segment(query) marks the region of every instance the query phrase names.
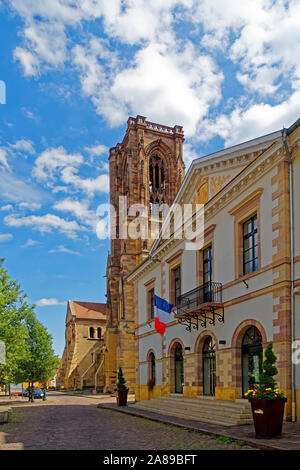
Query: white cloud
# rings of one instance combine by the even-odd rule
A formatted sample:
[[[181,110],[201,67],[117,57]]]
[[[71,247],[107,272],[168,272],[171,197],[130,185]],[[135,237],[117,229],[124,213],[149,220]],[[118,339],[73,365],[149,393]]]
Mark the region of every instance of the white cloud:
[[[283,128],[288,127],[299,118],[300,100],[300,90],[292,95],[287,101],[273,106],[267,103],[253,104],[248,107],[235,109],[228,115],[222,114],[217,117],[215,121],[211,120],[203,121],[198,132],[199,140],[209,140],[218,135],[224,139],[226,146],[233,145]]]
[[[22,209],[22,208],[27,209],[32,211],[37,210],[41,208],[41,204],[39,203],[34,203],[22,202],[19,204],[19,208]]]
[[[9,211],[13,210],[13,206],[10,204],[3,206],[0,208],[1,211]]]
[[[17,151],[24,153],[34,154],[35,153],[34,146],[33,142],[29,140],[23,139],[21,139],[17,141],[16,140],[15,144],[9,144],[10,148],[11,148]]]
[[[25,116],[32,120],[37,121],[38,121],[38,117],[31,111],[27,109],[24,107],[21,108],[21,109]]]
[[[15,60],[19,60],[21,64],[23,67],[24,75],[27,76],[36,76],[39,72],[39,62],[38,57],[28,50],[25,49],[21,47],[16,47],[15,51],[14,52],[14,56]]]
[[[103,154],[107,154],[109,149],[108,148],[108,147],[102,144],[95,144],[95,145],[87,147],[85,147],[85,150],[93,157],[101,156]]]
[[[96,193],[109,193],[109,174],[102,174],[95,178],[81,178],[78,174],[78,169],[67,167],[62,170],[61,178],[63,182],[67,184],[71,184],[76,190],[80,190],[84,192],[91,197]]]
[[[65,305],[66,303],[65,301],[61,302],[56,298],[43,298],[38,300],[34,303],[39,307],[45,307],[52,306]]]
[[[83,201],[73,200],[68,198],[57,202],[53,206],[54,209],[62,212],[66,212],[70,213],[76,217],[79,221],[91,227],[95,227],[97,222],[96,217],[96,213],[89,209],[89,201]]]
[[[38,203],[38,205],[43,198],[44,200],[44,194],[40,191],[33,187],[33,185],[25,182],[15,177],[8,172],[0,170],[0,196],[4,199],[8,201],[20,203],[18,202]]]
[[[0,233],[0,243],[4,243],[11,240],[13,237],[13,235],[8,233]]]
[[[25,244],[21,245],[22,248],[27,248],[41,244],[41,242],[34,240],[30,238],[29,238]]]
[[[21,34],[21,42],[14,52],[15,58],[21,62],[25,75],[38,75],[50,68],[61,69],[65,63],[78,70],[83,93],[91,99],[97,111],[112,126],[122,125],[130,114],[143,114],[151,120],[170,125],[179,124],[184,125],[186,136],[193,138],[195,142],[218,135],[225,139],[226,144],[250,137],[257,129],[257,135],[270,130],[284,117],[289,123],[295,114],[294,109],[300,102],[292,102],[292,98],[297,98],[300,87],[300,65],[298,60],[300,47],[300,4],[298,0],[244,0],[238,3],[234,0],[163,0],[112,0],[108,2],[104,0],[46,0],[42,3],[31,0],[10,0],[10,6],[23,18],[24,28]],[[226,103],[221,111],[217,107],[221,102],[223,79],[220,67],[230,71],[241,85],[248,107],[241,109],[238,96],[229,116],[222,114],[226,109]],[[64,177],[75,187],[92,195],[97,189],[99,181],[82,181],[77,174],[77,166],[67,167]],[[84,28],[86,24],[93,24],[93,36],[88,32],[83,40],[75,38],[74,30]],[[255,110],[262,111],[263,120],[253,115]],[[237,88],[235,80],[230,86]],[[276,120],[273,112],[278,112]]]
[[[49,250],[49,253],[65,253],[73,255],[81,255],[80,253],[67,248],[62,245],[60,245],[55,249]]]
[[[61,147],[47,149],[40,154],[36,160],[35,163],[32,174],[40,181],[54,180],[55,172],[63,168],[76,167],[83,163],[83,159],[82,155],[78,153],[74,154],[68,154],[64,147],[60,146]]]
[[[21,217],[12,214],[8,215],[4,218],[4,223],[9,226],[14,227],[30,227],[42,233],[49,232],[58,231],[64,234],[70,238],[76,238],[79,231],[85,230],[85,228],[81,226],[80,227],[76,221],[69,221],[59,217],[53,214],[47,214],[40,216],[33,215],[29,216]]]
[[[7,160],[7,152],[4,148],[0,148],[0,167],[1,165],[8,170],[9,168],[9,166]]]
[[[103,57],[102,43],[96,48],[97,39],[93,38],[87,47],[79,46],[74,47],[74,62],[80,71],[83,90],[87,95],[91,97],[98,113],[103,115],[113,125],[118,125],[125,121],[129,114],[144,114],[153,120],[171,125],[183,124],[187,135],[192,135],[195,131],[197,122],[206,114],[212,104],[216,105],[221,97],[221,86],[223,79],[223,75],[217,68],[213,60],[207,55],[198,53],[194,45],[187,41],[184,46],[179,42],[174,41],[150,43],[135,54],[134,59],[130,66],[120,71],[116,68],[117,73],[112,72],[108,79],[100,62]]]

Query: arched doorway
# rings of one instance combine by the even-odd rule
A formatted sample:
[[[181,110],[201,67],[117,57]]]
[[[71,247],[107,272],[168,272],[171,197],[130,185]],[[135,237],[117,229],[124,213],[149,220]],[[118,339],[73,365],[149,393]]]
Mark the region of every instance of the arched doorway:
[[[175,367],[175,372],[174,376],[175,380],[175,393],[182,393],[183,390],[184,374],[183,351],[180,343],[178,343],[175,349],[174,356]]]
[[[249,389],[249,387],[259,383],[258,380],[259,375],[262,371],[263,352],[262,343],[262,336],[259,330],[255,326],[251,326],[246,332],[243,338],[242,345],[242,372],[243,396]]]
[[[215,395],[216,375],[216,361],[215,344],[212,337],[208,336],[204,343],[203,348],[202,357],[203,355],[203,395],[213,396]]]

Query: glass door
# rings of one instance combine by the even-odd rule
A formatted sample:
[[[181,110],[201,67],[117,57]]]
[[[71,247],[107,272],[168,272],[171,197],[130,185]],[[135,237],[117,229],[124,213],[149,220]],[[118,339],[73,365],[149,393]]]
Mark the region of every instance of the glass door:
[[[215,345],[211,337],[208,337],[205,342],[203,348],[203,395],[213,396],[215,395],[216,375],[216,362],[215,349]]]
[[[243,390],[243,396],[248,391],[251,386],[259,385],[259,376],[262,371],[263,354],[262,345],[262,338],[260,333],[258,329],[253,326],[248,329],[243,339],[242,346],[242,374],[243,382],[242,386]]]
[[[182,393],[183,389],[184,375],[184,373],[183,354],[181,345],[179,344],[178,344],[175,350],[175,393]]]

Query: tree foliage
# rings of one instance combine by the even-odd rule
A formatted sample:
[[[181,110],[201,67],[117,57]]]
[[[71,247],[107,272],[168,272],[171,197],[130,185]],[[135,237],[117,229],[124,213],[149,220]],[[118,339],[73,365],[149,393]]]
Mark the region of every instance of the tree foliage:
[[[123,375],[123,371],[121,366],[119,366],[118,371],[118,376],[117,389],[120,390],[128,390],[128,388],[126,386],[126,381]]]
[[[4,342],[6,349],[6,360],[5,364],[0,364],[0,383],[16,383],[25,382],[44,381],[52,377],[59,366],[59,362],[53,351],[52,344],[52,338],[45,328],[36,318],[34,311],[34,307],[29,305],[26,300],[27,297],[21,289],[20,285],[9,276],[3,265],[3,259],[0,260],[0,340]]]
[[[0,340],[4,342],[6,350],[6,360],[5,364],[0,364],[0,381],[3,383],[14,382],[14,376],[16,369],[16,362],[24,353],[24,342],[27,335],[26,325],[26,321],[34,317],[34,312],[32,307],[26,301],[26,296],[17,282],[11,279],[7,272],[3,267],[3,258],[0,261]]]
[[[271,341],[266,348],[265,353],[265,359],[262,365],[263,372],[259,375],[259,380],[260,386],[267,387],[272,388],[270,389],[275,389],[276,385],[276,383],[273,377],[278,374],[278,370],[274,364],[276,363],[277,359],[273,351],[273,344]]]

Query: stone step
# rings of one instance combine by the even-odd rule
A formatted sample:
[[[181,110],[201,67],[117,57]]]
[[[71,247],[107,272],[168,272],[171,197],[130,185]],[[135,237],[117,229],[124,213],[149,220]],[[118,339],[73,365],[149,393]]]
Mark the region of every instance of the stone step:
[[[193,402],[196,400],[202,403],[202,404],[206,404],[208,405],[213,403],[215,407],[216,406],[222,407],[226,406],[235,408],[242,407],[246,409],[251,409],[251,405],[250,404],[247,400],[243,399],[238,399],[235,401],[216,400],[215,397],[211,396],[206,396],[200,395],[194,398],[195,397],[185,397],[179,394],[169,394],[171,395],[161,396],[157,398],[165,398],[177,400],[182,401],[182,400],[187,401]]]
[[[143,408],[155,408],[159,412],[168,411],[178,413],[176,412],[186,413],[199,417],[206,417],[208,418],[213,416],[216,419],[224,419],[231,421],[231,420],[244,422],[246,420],[252,419],[252,413],[233,413],[227,410],[220,410],[216,411],[212,409],[206,409],[199,407],[184,405],[185,406],[179,405],[175,408],[171,404],[165,403],[151,403],[150,399],[149,403],[145,402],[140,402]],[[134,406],[139,407],[139,404],[135,404]]]
[[[244,420],[229,418],[224,418],[220,417],[216,418],[216,417],[210,415],[206,416],[199,414],[195,415],[188,411],[184,412],[175,410],[165,410],[167,409],[161,410],[160,408],[140,405],[139,406],[135,405],[129,405],[130,407],[141,410],[148,411],[168,416],[178,417],[183,419],[190,420],[207,423],[218,425],[227,426],[231,426],[243,424],[252,424],[252,419],[242,419]]]
[[[249,424],[253,423],[252,413],[248,402],[236,402],[216,401],[213,397],[197,398],[191,398],[179,396],[168,395],[155,398],[156,399],[147,400],[130,405],[134,408],[157,413],[205,422],[217,424],[228,425]]]
[[[242,419],[240,420],[249,419],[253,416],[249,413],[238,412],[232,413],[231,410],[216,410],[199,407],[186,405],[178,405],[175,410],[184,412],[188,411],[192,414],[206,416],[222,417],[226,417],[234,419]],[[164,409],[173,411],[174,407],[169,404],[158,403],[154,404],[149,403],[149,406],[155,406],[158,409],[164,410]],[[148,406],[146,403],[145,406]]]
[[[175,407],[182,406],[189,406],[195,408],[199,408],[208,410],[212,410],[216,412],[223,412],[225,410],[233,414],[237,413],[244,414],[251,414],[251,407],[242,405],[241,406],[233,404],[226,402],[222,404],[222,406],[215,401],[202,401],[195,399],[186,399],[179,400],[175,399],[175,402],[172,398],[164,397],[159,397],[155,400],[162,405],[166,403]]]

